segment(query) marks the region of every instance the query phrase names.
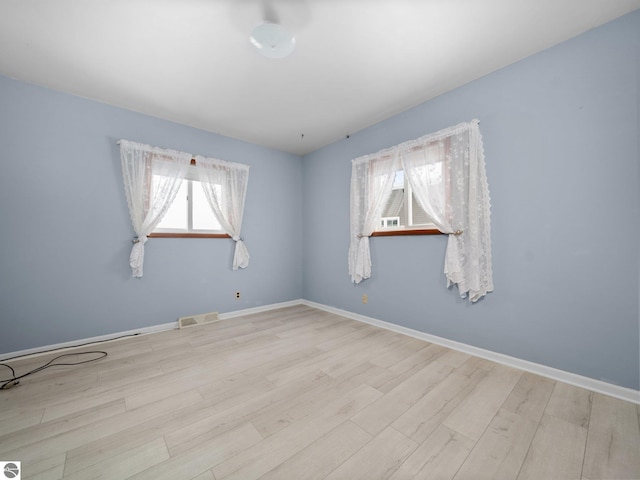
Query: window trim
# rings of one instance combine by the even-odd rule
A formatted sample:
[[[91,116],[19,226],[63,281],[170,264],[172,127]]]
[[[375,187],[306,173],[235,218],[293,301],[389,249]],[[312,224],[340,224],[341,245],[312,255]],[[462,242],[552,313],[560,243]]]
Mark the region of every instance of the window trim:
[[[400,217],[398,216],[393,216],[391,217],[382,217],[381,222],[389,221],[389,220],[393,221],[397,221],[397,225],[385,225],[378,227],[381,229],[394,229],[394,228],[399,226],[400,224]]]
[[[188,206],[187,225],[192,229],[185,231],[173,231],[166,229],[163,231],[154,231],[147,235],[147,238],[231,238],[231,236],[221,230],[217,231],[201,231],[193,230],[193,207],[191,202],[193,201],[193,181],[198,181],[191,178],[186,178],[182,180],[188,182],[187,192],[188,202],[189,202]],[[190,162],[190,166],[196,166],[196,159],[192,158]]]
[[[400,227],[379,227],[371,233],[371,237],[398,236],[429,235],[447,235],[442,232],[432,223],[423,224]],[[408,200],[407,205],[402,208],[406,209],[405,213],[408,219],[413,217],[412,206],[413,192],[406,176],[404,178],[404,184],[402,188],[406,195]],[[391,217],[381,217],[384,218],[393,218]]]
[[[371,235],[371,237],[401,236],[424,235],[447,235],[434,227],[432,228],[423,228],[401,229],[375,230]]]
[[[193,232],[185,233],[159,232],[153,232],[146,236],[149,238],[230,238],[232,237],[225,233],[191,233]]]

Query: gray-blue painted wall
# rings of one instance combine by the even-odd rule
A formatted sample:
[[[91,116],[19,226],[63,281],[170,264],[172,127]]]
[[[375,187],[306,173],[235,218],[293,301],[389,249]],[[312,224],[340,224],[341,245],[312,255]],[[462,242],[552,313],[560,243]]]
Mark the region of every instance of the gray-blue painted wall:
[[[453,340],[634,389],[639,389],[639,290],[638,279],[640,222],[639,135],[640,91],[640,10],[441,96],[303,158],[304,212],[304,297],[309,300],[351,311]],[[348,268],[350,159],[478,117],[484,142],[492,206],[493,259],[495,291],[474,306],[459,298],[457,289],[447,290],[442,272],[446,237],[380,237],[371,239],[373,277],[357,286],[349,284]],[[363,293],[368,294],[368,305],[360,302]]]
[[[170,322],[182,315],[216,310],[225,312],[302,298],[352,311],[421,331],[631,388],[639,389],[640,215],[639,129],[640,71],[640,11],[517,63],[302,158],[0,77],[0,352],[9,352]],[[474,306],[459,298],[456,290],[446,290],[442,273],[445,237],[393,237],[372,239],[373,277],[356,287],[350,284],[347,268],[350,159],[475,117],[481,120],[491,192],[495,292]],[[116,139],[124,138],[251,165],[243,234],[252,257],[248,270],[231,271],[232,240],[151,239],[147,244],[144,278],[131,279],[128,262],[132,234],[122,184]],[[369,304],[361,304],[362,293],[369,294]]]
[[[297,299],[302,297],[301,236],[301,158],[84,99],[0,77],[0,352],[15,351],[172,322],[181,316],[212,311],[226,312]],[[227,239],[150,239],[147,244],[143,279],[132,279],[128,263],[133,233],[125,200],[118,148],[115,142],[122,138],[250,165],[250,171],[243,234],[252,259],[246,270],[232,271],[233,240]],[[235,298],[235,291],[241,291],[240,301]]]

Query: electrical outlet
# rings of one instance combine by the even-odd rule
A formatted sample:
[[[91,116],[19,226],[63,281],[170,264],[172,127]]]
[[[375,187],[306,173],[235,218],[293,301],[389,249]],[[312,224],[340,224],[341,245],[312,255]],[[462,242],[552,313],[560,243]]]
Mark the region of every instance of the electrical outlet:
[[[363,304],[367,304],[368,302],[368,296],[367,294],[363,294],[362,297],[362,302]]]
[[[240,299],[240,295],[241,295],[239,291],[238,290],[235,294],[236,299]]]

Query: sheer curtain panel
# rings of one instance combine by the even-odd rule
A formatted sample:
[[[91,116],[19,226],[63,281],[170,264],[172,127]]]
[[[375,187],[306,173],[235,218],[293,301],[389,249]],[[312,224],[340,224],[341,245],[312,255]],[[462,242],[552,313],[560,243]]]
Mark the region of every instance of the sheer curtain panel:
[[[368,244],[352,254],[359,227],[362,234],[371,235],[370,231],[359,225],[375,228],[381,220],[381,208],[371,199],[371,195],[363,193],[370,190],[367,172],[379,168],[379,175],[388,175],[387,179],[378,181],[387,189],[386,198],[392,187],[388,182],[392,182],[396,167],[390,169],[383,165],[386,158],[398,158],[398,169],[402,168],[416,200],[442,232],[449,235],[445,256],[444,269],[448,287],[456,283],[461,296],[475,302],[493,290],[490,227],[490,201],[482,140],[478,121],[474,120],[396,146],[378,154],[362,157],[353,161],[352,173],[350,271],[353,281],[357,283],[371,273]]]
[[[397,149],[390,149],[372,155],[368,155],[352,160],[352,171],[350,197],[350,227],[349,272],[354,283],[358,283],[371,276],[371,265],[369,238],[379,224],[383,210],[392,192],[395,174],[400,165]]]
[[[199,178],[209,204],[224,231],[235,241],[235,247],[233,259],[233,270],[248,267],[250,257],[241,235],[241,231],[249,171],[249,166],[205,157],[196,156],[196,164]]]
[[[130,263],[133,277],[143,277],[144,247],[147,237],[161,220],[174,200],[188,169],[191,159],[191,154],[164,149],[120,139],[119,145],[125,192],[132,224],[136,236],[130,256]]]
[[[460,294],[474,303],[493,289],[491,258],[490,217],[490,200],[482,141],[478,120],[460,124],[400,145],[402,164],[409,183],[418,202],[441,231],[449,235],[445,257],[444,273],[447,279],[447,287],[457,283]]]

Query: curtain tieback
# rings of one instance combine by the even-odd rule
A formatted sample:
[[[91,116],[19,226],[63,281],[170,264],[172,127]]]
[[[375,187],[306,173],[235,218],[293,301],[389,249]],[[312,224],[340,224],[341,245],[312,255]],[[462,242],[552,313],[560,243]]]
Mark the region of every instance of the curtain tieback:
[[[367,235],[360,233],[358,235],[357,233],[357,238],[363,238],[368,237],[371,235]]]
[[[243,238],[237,235],[233,235],[235,236],[232,236],[232,239],[237,242],[239,241],[243,241]]]
[[[145,235],[138,237],[134,237],[132,241],[135,244],[140,243],[144,245],[145,244],[147,240],[147,236],[143,236]]]

